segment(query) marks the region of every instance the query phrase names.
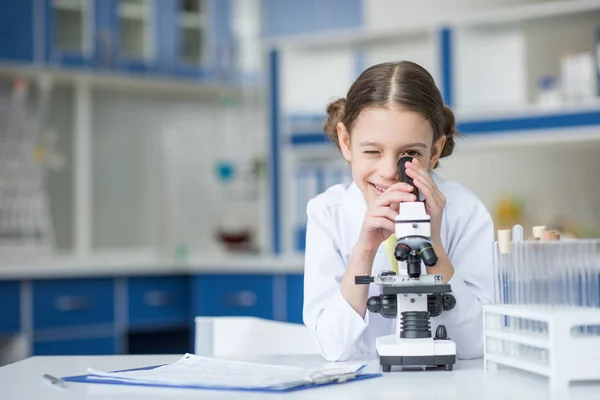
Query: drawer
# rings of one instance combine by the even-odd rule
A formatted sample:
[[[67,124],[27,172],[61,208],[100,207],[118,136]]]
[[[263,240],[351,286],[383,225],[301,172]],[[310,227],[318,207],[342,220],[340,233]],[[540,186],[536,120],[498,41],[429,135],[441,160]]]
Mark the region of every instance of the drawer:
[[[303,323],[303,305],[304,283],[304,277],[301,273],[296,275],[290,275],[286,276],[286,304],[287,322]]]
[[[35,341],[33,344],[33,355],[109,355],[116,354],[116,347],[117,341],[115,337],[103,337],[101,338],[84,338],[63,340],[41,341]]]
[[[107,323],[114,323],[114,283],[112,279],[66,279],[64,280],[52,280],[34,281],[33,286],[33,325],[34,329],[54,328]]]
[[[153,276],[151,277],[135,277],[127,279],[128,297],[128,314],[129,326],[133,328],[164,326],[180,326],[187,323],[191,324],[189,288],[190,284],[187,276]]]
[[[20,315],[21,311],[20,290],[20,282],[6,281],[2,281],[0,284],[0,303],[2,306],[2,311],[0,311],[0,336],[9,335],[17,333],[20,331]]]
[[[233,274],[229,275],[215,275],[195,276],[194,281],[194,313],[198,316],[252,316],[269,319],[273,319],[273,277],[269,275],[242,275]]]

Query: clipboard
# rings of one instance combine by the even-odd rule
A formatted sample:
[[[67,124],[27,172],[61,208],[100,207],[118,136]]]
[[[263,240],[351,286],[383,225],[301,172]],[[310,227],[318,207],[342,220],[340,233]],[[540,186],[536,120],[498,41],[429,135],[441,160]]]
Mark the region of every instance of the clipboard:
[[[382,373],[372,373],[360,374],[358,370],[357,373],[323,377],[315,376],[312,381],[306,381],[290,382],[284,385],[277,387],[253,388],[211,386],[197,385],[169,385],[160,383],[156,383],[129,381],[115,380],[108,378],[86,374],[63,377],[61,379],[67,382],[72,382],[98,384],[105,384],[146,387],[155,387],[177,389],[216,390],[225,391],[259,392],[272,393],[283,393],[292,392],[314,388],[365,380],[382,376]],[[155,365],[144,367],[131,369],[112,371],[115,372],[124,372],[150,370],[164,365]]]

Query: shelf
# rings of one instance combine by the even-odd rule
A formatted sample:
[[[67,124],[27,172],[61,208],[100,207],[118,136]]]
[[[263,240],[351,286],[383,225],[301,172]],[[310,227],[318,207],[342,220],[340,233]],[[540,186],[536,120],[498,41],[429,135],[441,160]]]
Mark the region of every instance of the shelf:
[[[457,124],[457,130],[462,133],[467,134],[484,134],[493,132],[530,131],[532,130],[543,131],[551,129],[561,129],[576,128],[594,126],[600,126],[600,110],[565,111],[557,110],[554,112],[547,112],[518,116],[511,116],[507,117],[472,119],[459,121]]]
[[[428,35],[443,27],[464,27],[494,25],[506,23],[516,23],[584,13],[600,9],[600,3],[596,0],[561,0],[513,6],[459,14],[447,17],[436,17],[425,20],[415,21],[411,24],[405,24],[395,29],[372,31],[367,31],[363,29],[355,29],[323,34],[313,34],[297,35],[265,41],[267,48],[294,48],[315,49],[340,46],[349,47],[359,47],[379,42],[389,41],[412,36]]]
[[[12,259],[0,259],[0,282],[9,280],[72,278],[113,276],[137,276],[141,275],[154,276],[173,274],[263,274],[302,274],[304,267],[304,255],[292,254],[277,256],[267,254],[238,254],[222,252],[192,252],[186,262],[179,262],[171,256],[162,256],[152,249],[132,249],[96,252],[86,257],[68,253],[39,257]]]
[[[542,109],[535,107],[501,113],[457,113],[457,130],[465,135],[466,142],[459,141],[459,145],[489,146],[508,144],[512,145],[516,142],[536,144],[547,142],[556,143],[596,140],[600,140],[600,104],[595,103],[579,106],[568,106],[558,109]],[[292,116],[288,119],[292,125],[303,126],[304,130],[292,127],[288,143],[293,147],[301,148],[314,146],[331,145],[329,138],[319,130],[324,116]],[[573,130],[566,134],[565,130]]]
[[[121,73],[107,73],[80,71],[69,70],[71,69],[39,67],[17,63],[1,62],[0,67],[0,76],[37,78],[38,77],[51,77],[57,84],[73,84],[80,81],[90,81],[94,87],[129,92],[172,94],[178,96],[194,96],[224,94],[241,95],[252,94],[259,95],[263,89],[259,84],[246,84],[242,85],[237,83],[222,83],[214,81],[189,80],[185,79],[171,79],[155,76],[126,75]]]
[[[325,33],[296,35],[282,38],[272,39],[266,39],[264,43],[267,48],[279,48],[284,49],[288,48],[301,49],[321,49],[335,47],[361,47],[374,44],[372,43],[395,41],[402,37],[412,37],[428,35],[432,33],[436,24],[434,22],[426,24],[422,23],[411,25],[404,25],[399,29],[371,32],[361,29],[353,29]]]
[[[510,357],[496,354],[489,354],[489,353],[485,355],[486,360],[494,362],[511,367],[520,369],[535,373],[541,375],[545,376],[549,376],[550,372],[549,367],[544,365],[538,364],[531,362]]]
[[[534,347],[545,349],[549,349],[549,342],[548,338],[541,336],[518,334],[497,330],[491,330],[485,329],[485,337],[491,337],[499,339],[510,342],[517,343]]]

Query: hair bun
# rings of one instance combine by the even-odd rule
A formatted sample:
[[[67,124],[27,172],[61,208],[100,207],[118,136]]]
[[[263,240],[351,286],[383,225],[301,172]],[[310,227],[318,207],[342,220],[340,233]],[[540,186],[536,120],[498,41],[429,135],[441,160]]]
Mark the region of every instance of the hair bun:
[[[337,133],[337,124],[344,121],[345,116],[346,108],[346,98],[340,98],[336,100],[329,103],[327,107],[327,111],[328,117],[325,123],[323,128],[325,133],[336,145],[339,149],[339,141]]]
[[[448,106],[444,105],[444,134],[446,138],[446,141],[441,153],[440,158],[446,157],[452,154],[455,144],[455,135],[457,135],[455,123],[455,117],[453,112]]]

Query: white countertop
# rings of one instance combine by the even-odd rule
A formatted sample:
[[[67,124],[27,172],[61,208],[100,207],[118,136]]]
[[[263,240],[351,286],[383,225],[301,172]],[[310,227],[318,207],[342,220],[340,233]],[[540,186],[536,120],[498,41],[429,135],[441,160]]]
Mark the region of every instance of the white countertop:
[[[304,257],[300,255],[277,256],[263,255],[211,253],[193,253],[183,262],[177,262],[173,259],[167,259],[149,251],[139,251],[137,252],[110,252],[84,257],[68,255],[52,256],[23,259],[14,258],[10,259],[0,259],[0,280],[12,280],[77,277],[89,277],[176,274],[215,273],[233,273],[252,274],[256,273],[279,274],[291,274],[302,273],[304,269]]]
[[[511,369],[483,370],[483,360],[458,361],[453,371],[429,370],[392,371],[378,378],[282,394],[277,394],[162,388],[134,387],[115,385],[75,383],[67,382],[64,388],[55,387],[41,377],[46,373],[59,377],[82,374],[90,367],[102,370],[126,369],[175,362],[182,355],[138,356],[127,355],[123,356],[62,356],[34,357],[0,368],[1,399],[6,400],[27,399],[59,399],[63,400],[91,398],[116,400],[121,399],[228,398],[259,399],[271,398],[302,399],[326,398],[331,399],[391,399],[395,400],[442,399],[478,400],[485,399],[532,399],[600,399],[600,383],[572,385],[567,395],[551,395],[547,378]],[[327,364],[320,356],[271,356],[259,358],[243,358],[239,360],[245,361],[308,367]],[[369,372],[378,369],[377,361],[373,359],[369,360]]]

